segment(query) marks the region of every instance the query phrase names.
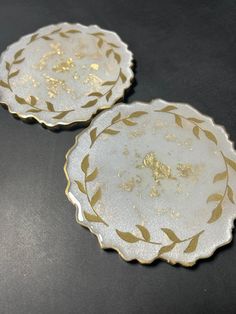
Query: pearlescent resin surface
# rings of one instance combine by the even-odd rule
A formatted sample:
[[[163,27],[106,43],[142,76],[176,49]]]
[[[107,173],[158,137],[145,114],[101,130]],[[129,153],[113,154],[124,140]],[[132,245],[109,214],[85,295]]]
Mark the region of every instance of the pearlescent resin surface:
[[[88,121],[97,110],[110,107],[123,96],[124,90],[129,87],[133,73],[131,69],[132,63],[132,54],[116,33],[101,29],[94,25],[88,27],[77,24],[60,23],[62,24],[48,26],[40,29],[34,33],[23,37],[17,42],[13,44],[2,54],[0,66],[0,102],[8,105],[9,111],[23,118],[32,117],[50,127],[58,125],[66,125],[76,122]]]
[[[77,136],[75,144],[68,153],[65,167],[68,183],[66,193],[69,199],[77,207],[76,218],[79,223],[89,228],[97,237],[102,248],[114,248],[127,261],[135,259],[142,263],[150,263],[158,257],[174,264],[179,263],[185,266],[191,266],[199,259],[211,256],[218,247],[230,242],[233,223],[236,213],[235,203],[236,197],[236,154],[223,128],[214,125],[212,119],[201,114],[188,105],[171,103],[160,100],[155,100],[148,104],[136,102],[130,105],[120,104],[99,115],[86,130]]]

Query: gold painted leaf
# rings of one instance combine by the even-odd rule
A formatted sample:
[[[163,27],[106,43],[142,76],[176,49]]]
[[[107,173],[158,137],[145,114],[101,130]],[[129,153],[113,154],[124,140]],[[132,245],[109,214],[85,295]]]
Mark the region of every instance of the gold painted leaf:
[[[34,34],[32,35],[29,43],[33,42],[38,36],[37,32],[36,34]]]
[[[94,32],[96,33],[92,33],[91,35],[98,36],[103,36],[105,34],[101,32]]]
[[[76,33],[81,33],[81,31],[73,29],[65,31],[68,33],[73,33],[71,34]]]
[[[228,165],[234,169],[236,172],[236,162],[226,157],[225,158],[225,159]]]
[[[160,110],[162,112],[168,112],[176,109],[178,108],[172,105],[169,105],[165,107]]]
[[[71,110],[67,111],[64,111],[53,117],[53,119],[61,119],[65,117],[70,111],[71,113]]]
[[[69,36],[67,36],[64,32],[60,32],[59,35],[64,38],[69,38]]]
[[[100,216],[93,214],[87,213],[89,212],[84,211],[84,215],[87,221],[94,222],[103,222],[103,221]]]
[[[18,59],[21,55],[24,50],[25,49],[21,49],[17,51],[14,56],[14,60]]]
[[[60,32],[61,30],[61,28],[59,28],[55,30],[50,33],[50,34],[54,34]]]
[[[216,221],[221,217],[222,213],[222,206],[223,205],[219,204],[217,206],[212,212],[211,218],[208,221],[208,223],[212,223]]]
[[[99,38],[98,42],[97,43],[98,47],[101,48],[103,44],[103,42],[102,38]]]
[[[8,88],[9,89],[10,88],[8,84],[9,83],[3,82],[5,81],[0,80],[0,86],[5,87],[3,88]]]
[[[139,241],[139,239],[131,233],[129,232],[123,232],[116,229],[116,232],[121,239],[129,243],[135,243]]]
[[[101,188],[98,188],[98,189],[95,193],[91,199],[91,200],[90,202],[92,207],[94,207],[94,206],[101,198]]]
[[[203,131],[208,139],[212,141],[217,145],[217,140],[214,134],[211,132],[207,130],[205,130]]]
[[[87,154],[84,158],[81,163],[81,167],[82,171],[86,174],[89,167],[89,155]]]
[[[222,195],[218,193],[217,193],[210,195],[207,200],[207,204],[209,202],[215,201],[219,201],[222,200]]]
[[[28,104],[26,100],[25,99],[20,97],[16,95],[15,96],[16,101],[20,104]]]
[[[6,69],[9,71],[10,70],[10,66],[9,62],[5,62]]]
[[[150,241],[150,234],[146,227],[145,227],[141,225],[136,225],[136,226],[140,231],[144,240],[146,241]]]
[[[20,71],[21,70],[16,70],[18,71],[13,72],[9,75],[9,79],[14,77],[18,75]]]
[[[120,76],[122,83],[126,82],[127,78],[126,77],[123,73],[124,72],[120,71]]]
[[[86,177],[86,181],[88,181],[89,182],[94,180],[97,176],[98,172],[97,167],[91,174]]]
[[[116,123],[120,118],[121,117],[121,113],[119,112],[112,120],[112,124]]]
[[[86,191],[84,185],[79,181],[75,181],[79,189],[82,193],[86,194]]]
[[[106,57],[110,57],[109,56],[113,50],[112,49],[108,49],[106,52]]]
[[[108,43],[111,47],[118,48],[120,47],[118,46],[113,43]]]
[[[172,229],[165,228],[161,228],[161,229],[168,237],[171,241],[175,242],[179,242],[181,241],[174,232],[175,231],[170,230]]]
[[[195,126],[193,129],[193,133],[199,140],[199,132],[200,130],[198,126]]]
[[[87,96],[92,96],[99,97],[103,96],[103,94],[99,92],[93,92],[91,93]]]
[[[103,133],[111,135],[114,135],[120,133],[120,131],[118,131],[111,129],[105,129],[103,132]]]
[[[129,126],[133,126],[137,124],[137,123],[127,119],[123,119],[122,121],[125,125]]]
[[[93,106],[97,103],[97,99],[93,99],[95,100],[92,100],[88,102],[84,105],[83,104],[82,108],[88,108]]]
[[[176,114],[175,115],[175,122],[179,127],[183,127],[182,122],[182,120],[180,116]]]
[[[227,176],[227,171],[225,171],[220,173],[219,173],[214,176],[213,183],[217,182],[218,181],[224,180]]]
[[[200,233],[196,235],[192,238],[187,247],[184,251],[184,253],[191,253],[195,251],[197,247],[199,238],[201,234],[202,233]]]
[[[114,53],[114,57],[118,64],[120,63],[121,59],[120,55],[118,53]]]
[[[234,194],[232,189],[228,184],[227,189],[227,195],[230,201],[234,204],[235,203],[234,200]]]
[[[117,82],[115,81],[107,81],[103,83],[102,86],[110,86],[115,84]]]
[[[204,121],[205,120],[201,120],[193,117],[191,117],[186,119],[190,120],[189,121],[197,123],[203,123]]]
[[[106,98],[107,102],[108,101],[112,95],[112,91],[111,90],[107,93]]]
[[[42,111],[41,109],[30,109],[28,110],[27,111],[27,112],[36,113],[38,113]]]
[[[24,58],[20,59],[19,59],[13,62],[13,64],[20,64],[21,63],[26,59]]]
[[[136,118],[146,114],[148,113],[144,111],[137,111],[132,113],[129,115],[129,118]]]
[[[91,143],[93,144],[96,139],[96,134],[97,128],[95,128],[90,131],[90,135]]]
[[[45,40],[53,40],[48,36],[43,36],[41,37]]]
[[[36,97],[32,96],[30,96],[30,104],[33,106],[35,106],[37,102],[37,101]]]
[[[174,241],[172,244],[161,247],[159,251],[158,256],[160,256],[165,253],[169,252],[175,247],[176,243]]]
[[[46,101],[47,107],[50,112],[55,112],[55,110],[53,104],[50,102]]]

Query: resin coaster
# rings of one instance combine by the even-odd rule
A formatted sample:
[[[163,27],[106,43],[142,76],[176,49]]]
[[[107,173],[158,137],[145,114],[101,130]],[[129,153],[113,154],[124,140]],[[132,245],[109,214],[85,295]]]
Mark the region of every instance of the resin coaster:
[[[236,153],[223,128],[214,124],[211,118],[204,116],[188,105],[171,103],[160,100],[155,100],[148,104],[136,102],[130,105],[120,104],[99,115],[86,130],[77,136],[75,144],[68,153],[65,168],[68,184],[66,191],[68,198],[77,207],[76,218],[79,223],[89,228],[97,237],[102,248],[113,248],[127,261],[135,259],[142,263],[150,263],[159,257],[172,264],[179,263],[185,266],[192,266],[198,259],[210,257],[216,249],[230,242],[232,237],[233,220],[236,216],[235,200],[236,180]]]
[[[95,25],[86,27],[79,24],[62,23],[57,25],[51,25],[40,29],[35,33],[23,37],[17,42],[11,45],[2,55],[0,65],[0,102],[6,104],[11,112],[22,118],[34,118],[39,122],[51,127],[58,125],[66,125],[76,122],[87,122],[100,109],[109,108],[124,95],[124,90],[130,86],[133,73],[131,69],[132,63],[132,54],[116,33],[104,30]]]

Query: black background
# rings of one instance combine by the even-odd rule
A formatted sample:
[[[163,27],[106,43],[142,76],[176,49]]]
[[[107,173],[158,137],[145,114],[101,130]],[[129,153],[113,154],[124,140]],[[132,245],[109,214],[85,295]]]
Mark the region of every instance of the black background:
[[[15,119],[5,110],[0,108],[0,313],[160,313],[236,313],[236,252],[235,241],[226,247],[217,251],[213,257],[200,262],[192,269],[171,266],[163,262],[157,262],[150,266],[143,266],[136,263],[126,263],[114,252],[106,252],[101,250],[94,236],[75,222],[75,209],[69,202],[64,193],[66,182],[63,170],[65,153],[74,142],[74,137],[81,129],[70,131],[53,132],[43,128],[38,124],[31,125]],[[136,60],[136,81],[124,100],[128,102],[135,100],[149,101],[157,97],[170,101],[188,102],[205,114],[212,116],[218,124],[225,125],[231,139],[236,141],[236,36],[236,1],[225,0],[221,1],[150,1],[60,0],[22,1],[0,0],[0,51],[24,34],[30,33],[45,25],[64,21],[81,23],[86,25],[97,24],[106,29],[116,31],[129,46]]]

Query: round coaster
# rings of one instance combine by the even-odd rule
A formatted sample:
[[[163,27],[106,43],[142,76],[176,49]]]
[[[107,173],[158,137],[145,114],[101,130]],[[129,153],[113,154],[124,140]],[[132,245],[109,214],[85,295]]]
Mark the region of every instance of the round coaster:
[[[171,103],[160,100],[155,100],[148,104],[136,102],[130,105],[120,104],[99,115],[86,130],[77,136],[75,144],[68,153],[65,168],[68,184],[66,191],[68,198],[77,207],[76,218],[79,223],[89,228],[97,237],[102,248],[114,248],[127,261],[135,259],[142,263],[150,263],[159,257],[172,264],[179,263],[185,266],[192,266],[198,259],[210,257],[215,250],[231,241],[233,221],[236,216],[235,204],[236,176],[236,153],[223,128],[214,124],[212,119],[203,115],[188,105]]]
[[[0,102],[6,104],[11,112],[22,118],[34,118],[39,122],[51,127],[58,125],[67,125],[76,122],[87,122],[100,109],[109,108],[124,95],[124,90],[130,86],[133,73],[131,69],[132,63],[132,54],[116,33],[104,30],[95,25],[86,27],[79,24],[60,23],[61,24],[44,27],[34,33],[23,37],[17,42],[11,45],[2,55],[0,63]]]

